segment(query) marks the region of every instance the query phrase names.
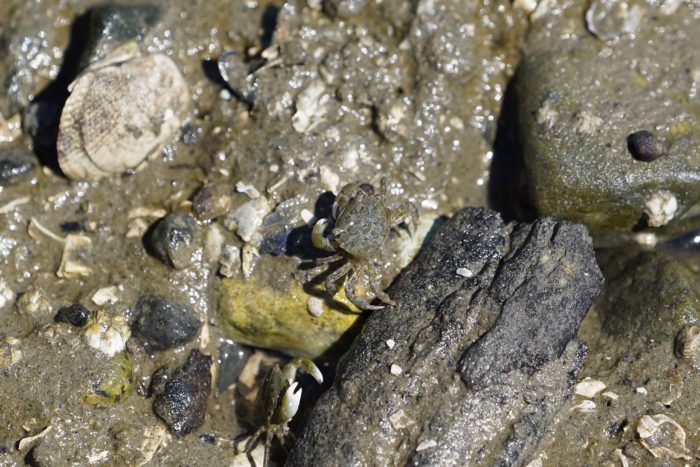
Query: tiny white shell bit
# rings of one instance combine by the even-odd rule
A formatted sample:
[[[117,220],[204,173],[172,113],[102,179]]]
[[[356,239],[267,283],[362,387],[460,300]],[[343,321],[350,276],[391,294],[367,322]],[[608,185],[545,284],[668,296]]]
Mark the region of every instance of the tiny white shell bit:
[[[189,107],[190,97],[187,84],[174,62],[166,55],[133,56],[137,51],[134,44],[127,44],[87,69],[70,85],[71,93],[66,102],[61,117],[57,142],[58,162],[65,175],[72,179],[95,179],[135,168],[149,156],[158,152],[174,138]]]

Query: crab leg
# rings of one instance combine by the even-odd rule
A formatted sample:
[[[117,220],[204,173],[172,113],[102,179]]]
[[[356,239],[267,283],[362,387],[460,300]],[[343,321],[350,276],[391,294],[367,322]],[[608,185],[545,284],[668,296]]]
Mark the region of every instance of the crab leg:
[[[339,254],[335,254],[327,257],[316,258],[314,261],[316,265],[327,264],[335,262],[344,259],[344,257],[343,256]]]
[[[397,305],[381,288],[380,283],[380,277],[377,273],[375,266],[371,262],[367,265],[370,273],[370,287],[372,291],[378,299],[384,303],[391,305]]]
[[[359,308],[363,310],[379,310],[385,308],[383,306],[370,305],[368,301],[358,296],[353,293],[357,282],[357,271],[353,271],[349,276],[345,284],[344,290],[347,298],[354,304]]]
[[[328,276],[325,280],[324,285],[329,294],[333,296],[337,290],[335,282],[352,270],[352,265],[348,262],[341,266]]]

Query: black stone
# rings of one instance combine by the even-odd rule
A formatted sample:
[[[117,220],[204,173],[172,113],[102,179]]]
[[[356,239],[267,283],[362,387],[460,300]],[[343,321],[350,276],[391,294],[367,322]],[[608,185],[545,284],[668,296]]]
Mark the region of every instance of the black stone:
[[[191,264],[196,246],[197,224],[193,218],[183,213],[171,213],[156,222],[145,235],[144,244],[148,252],[166,264],[177,269],[182,269]]]
[[[583,226],[544,218],[532,224],[513,224],[507,228],[495,211],[472,208],[460,211],[438,228],[419,254],[394,283],[388,292],[397,303],[389,312],[370,315],[361,334],[339,364],[333,385],[319,400],[307,419],[303,435],[288,458],[287,465],[468,465],[520,465],[534,454],[536,446],[572,391],[587,349],[575,336],[581,320],[602,285],[602,276],[595,261],[591,240]],[[411,423],[395,428],[392,418],[400,409]],[[438,444],[433,448],[416,452],[419,441],[431,439]],[[388,370],[393,363],[403,368],[403,375],[395,376]],[[466,278],[456,273],[458,268],[466,268],[474,274]],[[392,350],[385,344],[390,338],[397,343]]]
[[[54,317],[54,322],[61,322],[70,324],[77,327],[82,327],[86,325],[90,315],[90,311],[81,304],[76,303],[69,306],[60,308]]]
[[[0,185],[7,185],[19,183],[28,179],[31,177],[36,167],[35,158],[31,152],[23,148],[15,147],[0,149]]]
[[[181,367],[173,371],[171,377],[160,387],[153,404],[154,411],[169,427],[174,434],[179,437],[186,435],[201,426],[204,421],[211,384],[211,375],[210,370],[212,359],[196,349],[191,352],[186,363]]]
[[[666,149],[663,143],[656,138],[651,132],[642,130],[628,135],[627,140],[628,148],[633,157],[640,161],[647,162],[651,162],[666,154]]]
[[[196,336],[201,326],[201,323],[194,312],[188,307],[165,298],[149,296],[141,298],[136,305],[135,314],[135,320],[132,324],[133,335],[142,341],[149,351],[160,351],[176,347],[187,342]]]

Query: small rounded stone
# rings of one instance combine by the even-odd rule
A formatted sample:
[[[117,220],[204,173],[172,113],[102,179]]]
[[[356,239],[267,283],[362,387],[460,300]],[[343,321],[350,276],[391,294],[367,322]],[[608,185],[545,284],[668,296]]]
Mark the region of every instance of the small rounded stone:
[[[201,323],[193,311],[186,306],[161,297],[141,297],[136,306],[135,313],[136,320],[132,323],[133,335],[143,341],[147,349],[154,351],[160,351],[170,349],[186,343],[195,337],[201,327]]]
[[[651,162],[666,154],[666,149],[663,143],[654,135],[648,131],[642,130],[628,135],[627,140],[628,148],[633,157],[640,161],[647,162]]]
[[[171,213],[156,222],[149,230],[144,239],[144,243],[148,252],[166,264],[176,269],[183,269],[191,264],[196,247],[197,237],[197,223],[193,218],[183,213]]]
[[[69,306],[60,308],[54,318],[54,322],[61,322],[70,324],[76,327],[84,327],[87,323],[90,316],[89,310],[81,304],[76,303]]]

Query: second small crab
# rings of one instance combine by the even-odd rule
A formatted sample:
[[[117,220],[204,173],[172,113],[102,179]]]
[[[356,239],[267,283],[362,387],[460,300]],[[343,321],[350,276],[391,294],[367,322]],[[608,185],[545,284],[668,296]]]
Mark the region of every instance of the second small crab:
[[[395,209],[389,209],[386,204],[387,183],[382,178],[380,194],[375,194],[372,185],[365,183],[351,183],[344,186],[336,198],[332,212],[335,223],[334,228],[326,235],[329,219],[321,219],[314,225],[312,233],[312,242],[315,247],[336,253],[328,257],[317,259],[315,264],[326,264],[343,261],[343,264],[326,278],[324,284],[327,291],[332,295],[337,291],[336,282],[347,276],[344,289],[348,299],[361,309],[370,310],[382,309],[384,306],[372,305],[368,301],[354,293],[359,275],[364,273],[368,275],[370,289],[379,300],[390,305],[395,304],[381,288],[380,283],[381,278],[372,261],[380,253],[385,241],[392,229],[403,223],[414,223],[417,219],[417,210],[413,204],[407,202]]]

